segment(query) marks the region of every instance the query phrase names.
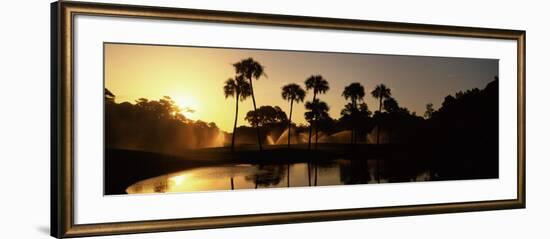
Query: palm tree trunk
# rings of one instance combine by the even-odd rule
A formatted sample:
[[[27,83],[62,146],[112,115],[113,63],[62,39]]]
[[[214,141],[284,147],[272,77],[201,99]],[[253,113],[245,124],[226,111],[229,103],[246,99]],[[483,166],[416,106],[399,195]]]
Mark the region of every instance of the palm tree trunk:
[[[249,78],[251,93],[252,98],[253,102],[254,111],[256,112],[257,109],[255,99],[253,88],[252,78]],[[259,146],[259,150],[262,151],[262,144],[261,139],[259,126],[257,124],[256,126],[257,138]]]
[[[288,133],[287,131],[288,137],[288,148],[290,148],[291,132],[291,122],[293,107],[293,100],[291,100],[290,110],[288,126]]]
[[[355,142],[355,137],[356,131],[355,133],[356,121],[356,113],[357,109],[356,104],[356,99],[352,98],[352,101],[353,111],[351,115],[351,135],[351,142],[352,148],[354,148]]]
[[[380,134],[381,129],[381,125],[380,118],[379,119],[377,131],[377,144],[379,144]],[[381,113],[382,101],[383,97],[380,97],[379,110],[379,114],[380,116],[378,117],[381,117]]]
[[[288,133],[287,131],[288,137],[288,148],[290,148],[291,130],[291,122],[293,107],[293,100],[291,100],[291,104],[289,116]],[[290,187],[290,164],[291,163],[287,164],[287,187]]]
[[[308,145],[308,149],[311,149],[311,145],[312,129],[312,125],[314,121],[312,118],[312,121],[310,123],[309,130]],[[313,100],[312,103],[314,103],[316,99],[316,91],[314,90]]]
[[[377,182],[380,183],[380,169],[379,165],[380,163],[380,159],[377,158],[376,164],[377,176]],[[377,131],[377,145],[379,145],[380,133],[381,129],[381,125],[380,118],[379,119]],[[379,114],[381,118],[381,113],[382,101],[383,97],[380,97],[379,104]]]
[[[318,128],[316,123],[315,128],[315,150],[317,150],[318,138]]]
[[[239,94],[236,94],[236,108],[234,124],[232,136],[231,148],[231,152],[234,152],[234,148],[235,140],[236,129],[238,117],[238,108],[239,98]]]

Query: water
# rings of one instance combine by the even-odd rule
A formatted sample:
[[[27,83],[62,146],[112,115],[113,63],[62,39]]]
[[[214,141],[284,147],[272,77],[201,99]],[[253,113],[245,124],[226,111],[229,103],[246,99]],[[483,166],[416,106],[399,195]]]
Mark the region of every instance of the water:
[[[167,174],[137,182],[126,189],[127,193],[132,194],[178,192],[185,192],[223,190],[254,189],[267,188],[300,187],[357,184],[397,182],[420,181],[430,180],[429,170],[421,167],[408,174],[403,174],[400,163],[395,161],[389,162],[374,160],[352,161],[344,159],[338,159],[317,164],[313,163],[271,164],[258,165],[246,164],[239,164],[197,168],[185,170],[175,173]]]

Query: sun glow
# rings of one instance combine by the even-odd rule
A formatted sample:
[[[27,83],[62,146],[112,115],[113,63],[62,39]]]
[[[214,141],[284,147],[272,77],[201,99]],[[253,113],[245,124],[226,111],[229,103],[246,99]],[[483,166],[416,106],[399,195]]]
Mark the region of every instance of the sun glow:
[[[171,178],[169,179],[174,182],[175,186],[179,186],[181,184],[186,180],[188,176],[184,174],[183,175],[179,175]]]
[[[181,112],[185,117],[189,119],[195,120],[199,119],[197,113],[198,105],[197,101],[192,97],[186,97],[178,96],[180,97],[176,97],[173,99],[176,104],[179,108]]]

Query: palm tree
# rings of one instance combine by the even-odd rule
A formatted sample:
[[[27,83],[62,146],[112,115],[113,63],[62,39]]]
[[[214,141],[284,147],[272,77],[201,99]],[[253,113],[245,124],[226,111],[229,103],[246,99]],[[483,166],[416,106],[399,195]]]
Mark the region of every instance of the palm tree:
[[[320,75],[312,75],[305,81],[306,89],[307,90],[313,89],[313,98],[312,102],[314,102],[317,98],[316,99],[317,93],[322,94],[326,93],[329,89],[330,88],[327,80],[325,79]],[[310,123],[309,131],[308,144],[308,149],[311,149],[312,126],[312,123]],[[317,118],[310,122],[316,123]]]
[[[253,88],[252,78],[258,80],[262,76],[268,77],[267,76],[264,71],[264,67],[260,63],[256,62],[253,58],[248,58],[242,60],[239,62],[233,64],[234,67],[237,74],[249,80],[250,90],[253,102],[254,109],[256,112],[256,103]],[[260,152],[262,149],[262,145],[260,133],[260,130],[258,126],[256,126],[257,136]]]
[[[328,115],[329,107],[325,102],[318,100],[320,99],[316,99],[311,102],[309,101],[305,103],[305,107],[310,111],[306,111],[304,115],[306,120],[311,123],[315,120],[324,120],[329,118],[330,116]],[[314,186],[317,186],[318,165],[317,160],[315,160],[314,167]],[[318,126],[316,123],[315,128],[315,150],[317,150],[318,140]],[[308,176],[309,186],[311,186],[310,164],[308,161]]]
[[[306,92],[302,89],[302,87],[297,84],[291,83],[293,84],[289,84],[282,87],[282,98],[288,101],[290,101],[290,110],[288,122],[288,146],[290,149],[291,129],[291,121],[293,108],[293,104],[295,101],[298,103],[303,101],[305,97]]]
[[[290,148],[290,128],[292,124],[292,108],[294,101],[298,102],[296,103],[303,102],[306,95],[306,92],[299,85],[295,84],[290,84],[283,86],[283,87],[281,95],[284,99],[290,101],[290,113],[288,117],[288,148]],[[290,162],[287,166],[287,187],[290,187]]]
[[[234,97],[236,101],[236,107],[234,124],[232,136],[231,147],[231,152],[234,152],[234,148],[238,113],[239,100],[243,101],[251,95],[251,88],[249,83],[244,79],[242,75],[239,75],[234,78],[231,78],[225,81],[224,87],[223,87],[225,98]]]
[[[379,99],[379,111],[378,109],[379,116],[381,116],[382,104],[383,100],[391,98],[391,92],[390,88],[387,88],[384,84],[380,84],[376,86],[376,87],[371,93],[371,95],[375,98]],[[376,162],[377,178],[378,183],[380,183],[379,161],[379,159],[378,158]],[[378,122],[377,133],[377,144],[379,144],[380,133],[381,129],[381,122]],[[391,100],[387,103],[391,103],[390,105],[394,103],[397,104],[396,101],[391,101]]]
[[[305,115],[306,120],[309,121],[325,119],[329,118],[328,111],[329,111],[329,107],[325,102],[318,100],[320,99],[315,99],[315,101],[311,102],[306,102],[305,106],[309,111],[306,112]],[[317,149],[318,137],[318,125],[316,125],[315,128],[315,149]]]
[[[379,99],[379,108],[378,112],[380,115],[382,108],[382,103],[384,99],[392,97],[391,96],[391,92],[390,88],[387,88],[384,84],[380,84],[376,86],[376,87],[371,93],[373,97]],[[379,139],[381,127],[380,128],[381,125],[382,124],[378,123],[377,136],[377,144],[379,144]]]
[[[355,82],[356,83],[351,83],[350,85],[346,86],[342,94],[342,95],[346,100],[350,99],[351,101],[352,122],[355,122],[354,118],[358,109],[358,102],[363,100],[365,93],[364,87],[359,83]],[[351,132],[351,142],[352,146],[354,144],[356,140],[355,123],[351,123],[353,124]]]

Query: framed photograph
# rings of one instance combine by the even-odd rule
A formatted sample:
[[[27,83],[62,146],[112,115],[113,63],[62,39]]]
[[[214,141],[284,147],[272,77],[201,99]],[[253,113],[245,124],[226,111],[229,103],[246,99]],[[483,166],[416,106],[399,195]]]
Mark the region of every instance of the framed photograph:
[[[525,208],[525,31],[249,13],[76,2],[56,2],[51,5],[52,39],[51,79],[52,83],[51,230],[54,238],[305,222],[521,208]]]

